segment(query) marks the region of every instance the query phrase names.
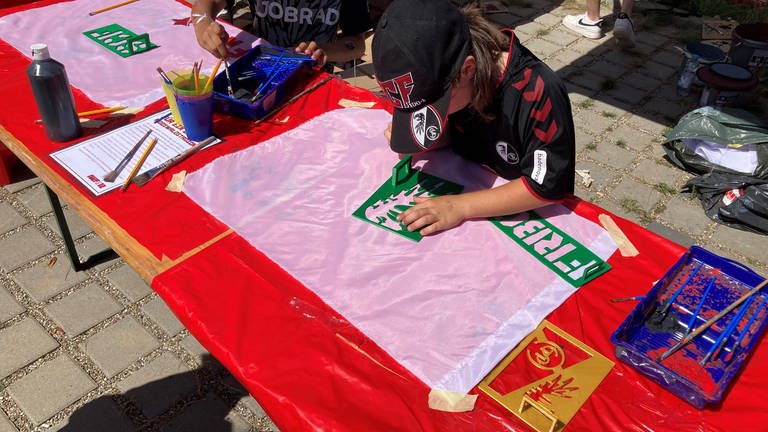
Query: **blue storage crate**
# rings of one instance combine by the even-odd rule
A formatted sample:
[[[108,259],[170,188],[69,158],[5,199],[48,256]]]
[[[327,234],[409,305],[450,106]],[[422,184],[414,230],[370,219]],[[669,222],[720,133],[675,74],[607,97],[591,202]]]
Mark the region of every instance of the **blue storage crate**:
[[[741,306],[728,313],[682,348],[661,362],[657,358],[685,337],[688,324],[694,319],[694,330],[763,281],[762,277],[743,265],[716,255],[694,245],[653,287],[611,336],[617,358],[631,366],[699,409],[720,401],[760,338],[768,321],[768,308],[765,301],[767,294],[761,289],[750,303],[745,302],[745,311],[732,333],[725,332],[725,342],[716,359],[710,358],[703,366],[699,364],[728,325],[737,315]],[[661,313],[663,307],[672,298],[671,306],[664,317]],[[702,296],[712,279],[714,281],[707,296]],[[694,313],[701,303],[699,314]],[[684,286],[676,297],[674,293]]]
[[[278,103],[283,99],[287,84],[303,71],[311,70],[315,62],[310,56],[294,52],[292,49],[283,49],[275,47],[256,46],[230,65],[229,70],[234,97],[228,96],[227,77],[222,69],[213,80],[214,109],[219,112],[253,120],[263,117]]]

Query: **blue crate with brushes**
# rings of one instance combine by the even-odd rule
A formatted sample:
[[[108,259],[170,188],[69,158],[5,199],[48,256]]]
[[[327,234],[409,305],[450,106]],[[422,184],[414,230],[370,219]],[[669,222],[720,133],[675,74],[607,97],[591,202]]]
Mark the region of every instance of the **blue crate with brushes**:
[[[694,245],[678,261],[653,287],[611,336],[617,358],[633,367],[668,390],[700,409],[720,401],[757,344],[768,322],[768,289],[762,289],[764,278],[743,265],[719,256]]]
[[[265,46],[256,46],[230,65],[228,69],[231,82],[230,89],[225,71],[219,72],[213,81],[214,109],[219,112],[253,120],[263,117],[278,103],[283,99],[287,85],[303,71],[310,71],[315,63],[311,57],[291,50]]]

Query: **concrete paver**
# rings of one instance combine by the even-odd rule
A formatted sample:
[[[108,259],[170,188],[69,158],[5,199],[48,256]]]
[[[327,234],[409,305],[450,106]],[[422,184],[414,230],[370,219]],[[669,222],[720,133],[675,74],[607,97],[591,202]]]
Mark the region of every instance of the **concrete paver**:
[[[80,430],[277,431],[260,406],[187,330],[136,272],[120,259],[75,273],[63,248],[44,187],[38,178],[31,176],[0,188],[0,347],[12,346],[12,350],[0,349],[0,432]],[[593,181],[587,188],[577,176],[576,195],[686,247],[696,244],[768,275],[768,254],[764,253],[765,237],[727,227],[706,218],[697,199],[675,192],[691,175],[666,162],[662,134],[695,105],[698,88],[686,99],[676,95],[675,80],[682,59],[672,45],[679,43],[681,26],[656,27],[652,32],[640,24],[635,51],[618,51],[611,33],[598,40],[584,39],[561,26],[562,16],[583,11],[583,0],[575,2],[530,2],[512,7],[509,12],[518,19],[517,37],[557,72],[567,87],[576,126],[577,170],[588,170]],[[64,210],[82,260],[108,247],[74,211]],[[356,68],[338,72],[342,78],[355,85],[378,93],[371,62],[369,37],[365,61]],[[251,20],[244,2],[240,0],[234,23],[242,26]]]
[[[18,404],[30,418],[34,424],[39,425],[54,414],[81,398],[88,392],[96,387],[95,382],[71,359],[65,355],[61,355],[36,369],[8,387],[8,393]]]

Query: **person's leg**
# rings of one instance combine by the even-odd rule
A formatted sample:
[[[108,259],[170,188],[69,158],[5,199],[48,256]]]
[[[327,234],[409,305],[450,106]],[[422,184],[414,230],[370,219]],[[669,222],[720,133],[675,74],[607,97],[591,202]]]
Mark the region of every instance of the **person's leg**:
[[[634,5],[634,0],[624,0],[622,3],[622,11],[617,16],[614,26],[613,32],[620,47],[626,49],[635,47],[635,39],[634,26],[630,16],[632,10]]]
[[[602,32],[601,27],[602,21],[600,17],[600,0],[587,0],[587,10],[584,14],[576,15],[566,15],[563,19],[563,24],[568,28],[588,38],[595,39],[602,37]]]

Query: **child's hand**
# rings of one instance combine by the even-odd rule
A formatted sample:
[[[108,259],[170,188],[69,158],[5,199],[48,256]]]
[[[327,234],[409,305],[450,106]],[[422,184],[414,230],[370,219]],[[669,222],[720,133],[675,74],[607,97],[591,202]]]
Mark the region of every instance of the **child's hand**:
[[[399,214],[396,218],[410,231],[418,231],[423,235],[429,235],[441,231],[450,229],[459,225],[465,218],[461,203],[461,195],[447,195],[427,198],[421,197],[414,197],[415,205]]]
[[[326,62],[327,56],[324,50],[320,48],[316,42],[312,41],[313,42],[302,42],[295,48],[295,52],[304,54],[311,55],[316,62],[318,67],[323,67]]]

